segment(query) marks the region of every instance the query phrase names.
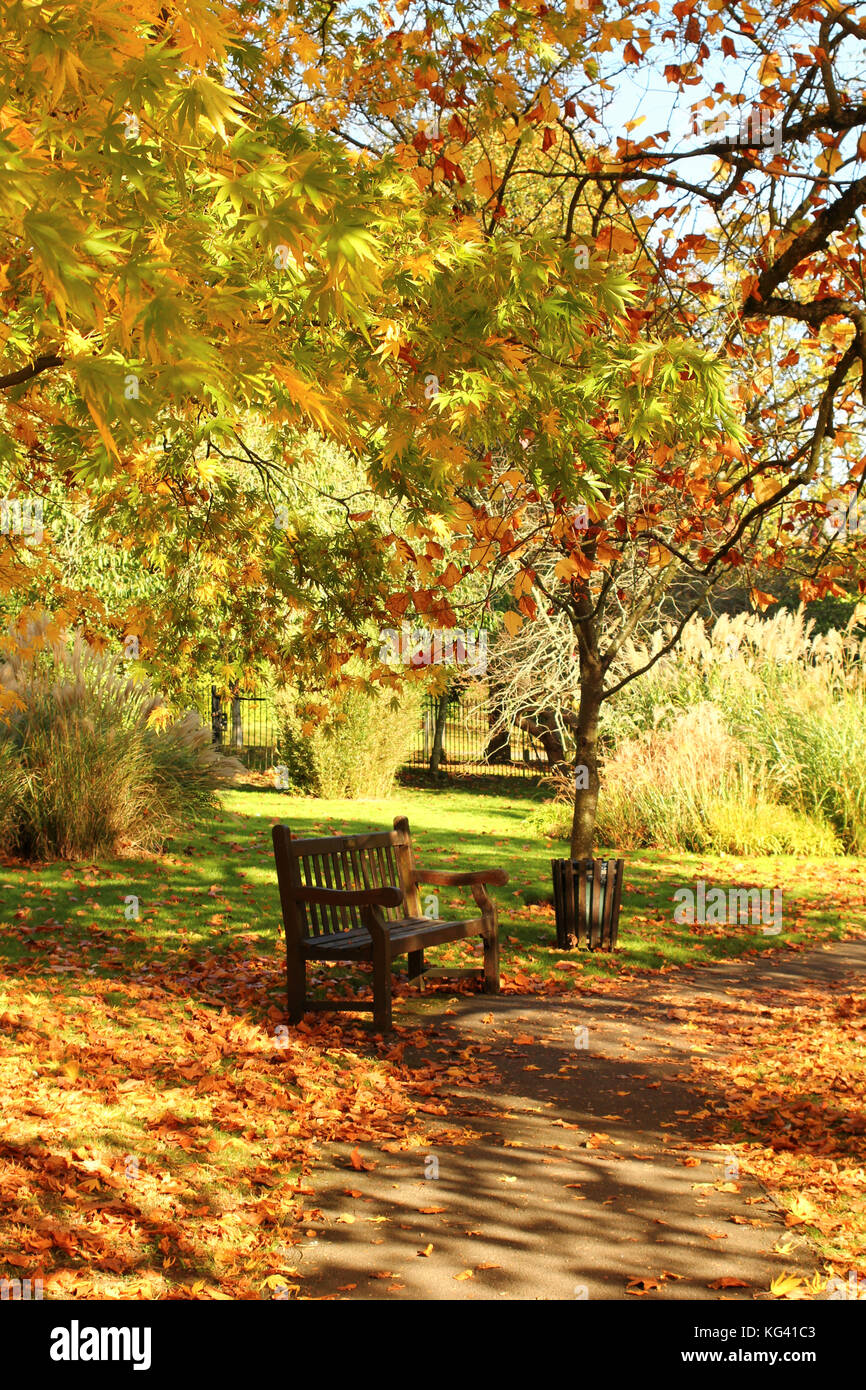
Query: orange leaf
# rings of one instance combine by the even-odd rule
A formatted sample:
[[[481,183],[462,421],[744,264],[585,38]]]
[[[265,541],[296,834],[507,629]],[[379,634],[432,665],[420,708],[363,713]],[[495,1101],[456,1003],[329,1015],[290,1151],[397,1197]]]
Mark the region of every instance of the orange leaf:
[[[763,611],[779,601],[773,596],[756,588],[751,589],[750,597],[753,605]]]

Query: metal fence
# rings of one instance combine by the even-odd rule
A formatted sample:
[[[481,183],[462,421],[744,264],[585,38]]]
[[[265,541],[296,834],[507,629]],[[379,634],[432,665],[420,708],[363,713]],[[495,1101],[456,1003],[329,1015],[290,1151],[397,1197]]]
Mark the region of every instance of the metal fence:
[[[449,702],[442,743],[441,772],[458,771],[507,776],[537,776],[548,768],[547,758],[539,742],[524,730],[516,728],[494,732],[495,716],[489,712],[485,690],[467,691],[457,700]],[[409,767],[429,767],[433,750],[438,707],[438,700],[429,696],[424,698],[421,722],[410,757]]]
[[[542,745],[523,729],[494,731],[495,717],[488,710],[485,687],[476,687],[449,701],[444,730],[439,771],[447,775],[450,771],[505,776],[536,776],[546,770],[548,764]],[[262,689],[236,691],[207,683],[197,690],[194,702],[204,723],[212,728],[214,743],[252,770],[265,771],[277,762],[278,720],[273,695]],[[430,767],[439,702],[435,697],[424,696],[419,724],[406,766],[417,769]]]

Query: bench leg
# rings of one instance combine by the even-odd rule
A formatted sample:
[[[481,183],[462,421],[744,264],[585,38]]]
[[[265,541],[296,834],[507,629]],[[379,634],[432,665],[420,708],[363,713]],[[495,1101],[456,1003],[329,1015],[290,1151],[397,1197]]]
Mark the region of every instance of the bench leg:
[[[408,976],[410,983],[417,979],[419,990],[423,990],[424,954],[423,949],[416,951],[412,951],[408,953]]]
[[[304,1016],[306,1001],[306,963],[304,957],[299,953],[287,952],[287,998],[289,1023],[299,1023]]]
[[[391,973],[390,962],[384,942],[374,938],[373,945],[374,1027],[377,1032],[389,1032],[392,1025],[391,994]]]
[[[484,993],[498,994],[500,989],[499,954],[498,935],[495,926],[491,933],[483,937]]]

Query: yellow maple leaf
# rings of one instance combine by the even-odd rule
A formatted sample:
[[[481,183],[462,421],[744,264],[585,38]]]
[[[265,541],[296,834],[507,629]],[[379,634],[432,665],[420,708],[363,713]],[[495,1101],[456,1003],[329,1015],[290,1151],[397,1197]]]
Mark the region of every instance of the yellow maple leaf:
[[[837,148],[828,148],[816,157],[815,164],[820,171],[830,175],[836,172],[842,162],[842,154]]]
[[[482,160],[475,167],[473,176],[475,188],[480,198],[486,202],[493,196],[500,183],[491,166],[487,160]]]
[[[757,503],[761,504],[771,499],[781,489],[781,484],[776,480],[763,476],[758,476],[753,481],[753,486],[754,496]]]
[[[770,1287],[770,1292],[777,1298],[787,1297],[791,1295],[801,1288],[803,1282],[801,1278],[788,1274],[782,1274],[772,1281]]]

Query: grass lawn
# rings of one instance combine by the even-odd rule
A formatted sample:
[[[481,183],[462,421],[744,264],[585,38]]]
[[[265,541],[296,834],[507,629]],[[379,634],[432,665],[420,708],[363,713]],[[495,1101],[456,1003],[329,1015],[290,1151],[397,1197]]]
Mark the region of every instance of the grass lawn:
[[[224,950],[244,940],[264,951],[281,952],[279,911],[270,839],[271,823],[282,818],[301,836],[389,828],[397,810],[409,816],[419,862],[432,866],[477,868],[504,867],[511,875],[507,888],[490,890],[499,904],[505,973],[549,982],[566,973],[580,977],[706,962],[841,936],[866,927],[866,875],[862,861],[850,859],[804,860],[788,856],[745,858],[641,850],[627,853],[619,947],[615,955],[599,952],[564,955],[555,949],[552,908],[540,900],[551,895],[550,859],[566,854],[566,843],[534,840],[523,828],[534,795],[532,787],[516,783],[497,795],[403,787],[387,801],[326,801],[252,789],[232,790],[222,795],[223,813],[172,842],[163,856],[80,865],[0,866],[0,920],[36,928],[54,922],[65,924],[60,950],[85,949],[94,927],[114,933],[114,950],[135,960],[142,949],[152,953]],[[674,892],[701,879],[711,886],[783,888],[783,931],[775,938],[748,924],[726,927],[674,923]],[[439,890],[438,914],[473,915],[476,909],[466,890]],[[28,948],[26,935],[6,937],[0,944],[6,962]],[[474,950],[471,945],[452,949],[461,955]]]
[[[405,1026],[396,1038],[378,1039],[352,1017],[320,1015],[287,1033],[282,1027],[282,949],[269,826],[280,818],[301,834],[382,828],[399,812],[409,815],[419,861],[434,866],[506,867],[512,882],[495,893],[500,906],[505,989],[574,991],[607,977],[786,948],[864,930],[864,872],[860,861],[746,860],[645,852],[628,855],[619,949],[615,954],[559,953],[553,946],[553,909],[536,900],[550,891],[550,858],[565,848],[528,838],[523,826],[534,790],[517,782],[490,796],[467,790],[400,789],[387,802],[323,802],[254,788],[227,791],[220,814],[170,844],[163,856],[88,864],[0,865],[0,1085],[4,1099],[4,1133],[0,1146],[0,1276],[43,1278],[49,1296],[260,1298],[279,1282],[292,1288],[295,1235],[319,1219],[308,1180],[319,1146],[328,1141],[419,1146],[436,1123],[439,1143],[449,1139],[436,1096],[442,1065],[476,1083],[484,1077],[484,1059],[438,1047],[425,1053],[424,1012],[445,1008],[452,988],[442,981],[423,997],[397,1000]],[[673,891],[702,877],[710,884],[783,888],[783,933],[767,938],[758,928],[675,925]],[[453,889],[440,895],[439,913],[474,914],[472,900]],[[439,948],[439,961],[475,959],[475,944]]]

